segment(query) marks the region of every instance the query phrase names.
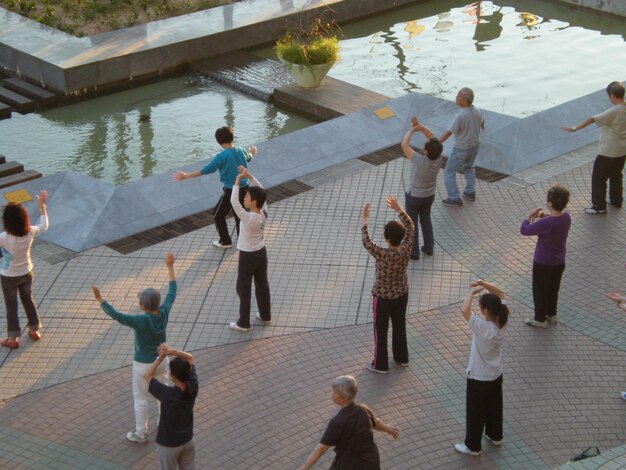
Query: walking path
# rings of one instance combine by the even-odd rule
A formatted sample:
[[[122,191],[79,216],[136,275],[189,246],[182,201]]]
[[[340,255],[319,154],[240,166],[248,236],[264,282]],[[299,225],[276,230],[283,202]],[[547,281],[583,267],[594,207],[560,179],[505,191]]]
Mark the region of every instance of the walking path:
[[[623,289],[626,213],[611,209],[606,217],[581,214],[589,199],[591,163],[596,147],[590,146],[495,183],[478,182],[478,200],[459,209],[434,204],[435,255],[410,264],[409,342],[411,363],[408,369],[395,368],[385,377],[362,370],[373,349],[370,300],[375,267],[360,243],[359,214],[364,202],[372,201],[371,233],[380,241],[383,224],[392,215],[383,202],[386,194],[402,194],[402,176],[407,172],[403,158],[374,167],[357,160],[340,164],[331,171],[301,179],[315,189],[273,204],[266,231],[274,318],[273,326],[254,325],[250,334],[235,333],[227,325],[236,318],[238,303],[234,288],[238,253],[213,249],[214,227],[207,227],[124,256],[102,245],[54,266],[36,260],[35,296],[44,318],[44,339],[36,344],[25,337],[19,350],[0,352],[0,468],[156,468],[154,443],[156,415],[151,417],[150,444],[136,445],[124,439],[133,422],[131,387],[132,332],[109,319],[92,299],[90,285],[100,285],[104,297],[122,310],[137,312],[136,292],[143,286],[165,287],[166,273],[162,258],[166,251],[175,252],[180,291],[170,317],[168,340],[173,347],[194,351],[201,385],[195,422],[199,469],[286,469],[298,467],[316,444],[329,418],[337,411],[330,401],[330,381],[339,374],[354,373],[360,382],[359,399],[402,430],[398,441],[377,435],[384,469],[525,469],[558,467],[590,444],[603,450],[602,457],[570,468],[596,468],[607,460],[607,469],[623,465],[626,405],[618,395],[626,375],[626,317],[604,296],[613,286]],[[511,297],[512,320],[505,346],[505,444],[499,449],[486,444],[481,458],[457,455],[451,446],[464,437],[465,376],[470,337],[459,310],[469,279],[483,277],[504,287]],[[560,324],[547,330],[530,329],[522,323],[532,312],[531,269],[534,240],[518,235],[519,224],[532,207],[543,204],[547,187],[557,182],[569,186],[573,196],[569,206],[573,219],[559,313]],[[317,466],[327,469],[331,453]]]

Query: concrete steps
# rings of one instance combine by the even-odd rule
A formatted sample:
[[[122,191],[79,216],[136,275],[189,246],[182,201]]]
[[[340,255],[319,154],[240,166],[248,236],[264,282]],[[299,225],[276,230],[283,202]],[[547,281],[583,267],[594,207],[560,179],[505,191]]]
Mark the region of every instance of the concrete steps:
[[[12,110],[17,111],[23,114],[31,112],[35,109],[35,102],[31,99],[27,97],[22,95],[3,87],[0,87],[0,101],[11,106]]]
[[[61,100],[61,96],[25,81],[18,78],[9,78],[2,81],[0,88],[0,119],[10,118],[12,112],[18,112],[23,114],[31,112],[41,106],[48,106],[56,104]]]
[[[3,87],[21,95],[29,98],[35,101],[35,102],[47,105],[53,104],[58,101],[59,97],[56,94],[18,78],[11,78],[4,80]]]
[[[0,189],[29,181],[41,177],[42,174],[33,170],[25,170],[22,164],[11,161],[7,162],[5,156],[0,155]]]

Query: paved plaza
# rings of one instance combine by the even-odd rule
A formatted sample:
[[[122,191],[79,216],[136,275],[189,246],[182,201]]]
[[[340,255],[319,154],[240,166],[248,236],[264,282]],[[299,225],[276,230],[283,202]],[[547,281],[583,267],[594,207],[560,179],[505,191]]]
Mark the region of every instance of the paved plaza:
[[[369,404],[384,420],[401,428],[398,441],[377,434],[384,469],[516,469],[557,468],[590,444],[599,446],[603,458],[567,468],[623,468],[626,403],[619,399],[619,391],[626,388],[626,318],[605,295],[612,288],[626,289],[624,278],[626,213],[614,209],[606,216],[583,215],[589,199],[594,144],[494,183],[479,182],[477,201],[460,208],[446,208],[437,200],[432,208],[436,242],[435,255],[411,262],[408,327],[410,366],[381,376],[362,369],[372,357],[371,289],[375,265],[361,245],[359,216],[364,202],[372,202],[371,233],[380,243],[383,224],[393,215],[383,204],[386,194],[402,195],[407,162],[402,158],[376,167],[356,159],[298,179],[314,189],[271,205],[266,232],[273,305],[273,325],[254,325],[249,334],[230,331],[228,323],[236,319],[238,304],[235,287],[238,252],[211,247],[216,231],[210,226],[123,256],[104,245],[53,265],[36,258],[34,292],[42,316],[44,337],[38,344],[23,336],[19,350],[0,350],[0,467],[18,469],[156,469],[156,406],[151,409],[149,444],[129,443],[124,436],[134,425],[131,389],[132,332],[109,319],[90,295],[91,284],[100,286],[104,298],[123,311],[138,312],[136,292],[145,285],[166,289],[165,252],[174,252],[180,291],[169,318],[168,341],[172,346],[194,352],[201,388],[194,413],[198,469],[292,469],[300,465],[317,443],[329,418],[338,411],[330,400],[330,381],[339,374],[354,373],[360,383],[359,400]],[[471,337],[459,311],[469,280],[480,277],[499,284],[509,293],[512,315],[504,350],[505,443],[498,449],[484,442],[482,457],[457,455],[452,446],[464,438],[465,371]],[[535,239],[519,236],[519,225],[531,208],[544,205],[546,188],[555,183],[565,184],[573,193],[569,208],[573,218],[559,308],[559,324],[546,330],[531,329],[522,322],[532,314],[531,269]],[[331,452],[315,468],[329,468]],[[445,191],[440,174],[439,197]]]

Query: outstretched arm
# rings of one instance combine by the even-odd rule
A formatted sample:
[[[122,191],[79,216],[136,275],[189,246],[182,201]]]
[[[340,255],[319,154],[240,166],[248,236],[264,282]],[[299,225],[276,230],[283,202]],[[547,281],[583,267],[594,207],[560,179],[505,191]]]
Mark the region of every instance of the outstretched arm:
[[[481,279],[476,280],[470,283],[470,287],[474,288],[479,287],[486,289],[488,292],[497,296],[503,300],[506,298],[506,294],[499,288],[493,284],[490,283]]]
[[[410,146],[410,140],[412,136],[415,132],[422,132],[425,137],[429,139],[433,138],[433,133],[425,126],[418,121],[416,117],[411,118],[411,127],[404,137],[401,143],[401,148],[406,158],[411,159],[417,154]]]
[[[390,434],[394,439],[397,439],[399,435],[399,430],[398,428],[393,426],[387,425],[380,419],[376,417],[376,424],[374,427],[376,430]]]
[[[165,257],[165,262],[168,272],[168,280],[171,281],[175,281],[176,279],[175,273],[174,270],[174,263],[175,259],[173,254],[170,252],[168,252]]]
[[[467,294],[462,306],[461,311],[463,318],[467,321],[469,321],[471,314],[471,307],[472,301],[474,296],[484,290],[484,287],[471,286],[475,283],[471,283]]]
[[[567,126],[560,126],[561,129],[565,131],[570,132],[572,133],[576,131],[584,128],[595,122],[595,118],[591,117],[584,120],[577,125],[573,127]]]
[[[299,470],[307,470],[313,467],[320,457],[331,447],[320,443],[317,446],[309,456],[306,461],[302,466],[297,469]]]
[[[445,131],[441,136],[439,139],[439,141],[443,144],[452,134],[453,133],[449,131]]]
[[[415,228],[413,222],[406,212],[402,208],[399,203],[396,197],[391,195],[386,198],[387,207],[395,211],[398,215],[401,221],[405,228],[405,234],[403,240],[401,241],[401,245],[405,245],[408,243],[413,241]]]
[[[178,357],[190,363],[193,363],[193,357],[190,353],[183,351],[175,349],[164,343],[157,348],[158,355],[171,356]]]
[[[49,194],[47,190],[41,190],[36,197],[36,199],[38,206],[39,211],[41,216],[46,216],[47,218],[47,208],[46,206]]]
[[[203,174],[198,170],[190,173],[186,173],[183,171],[179,171],[173,174],[172,177],[174,180],[179,182],[188,179],[200,176]]]

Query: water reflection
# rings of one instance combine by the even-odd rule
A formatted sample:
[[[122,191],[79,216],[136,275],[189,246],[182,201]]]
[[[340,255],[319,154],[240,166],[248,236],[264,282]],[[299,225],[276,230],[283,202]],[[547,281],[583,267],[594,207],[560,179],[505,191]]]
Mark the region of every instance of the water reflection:
[[[490,44],[486,44],[499,38],[503,30],[501,24],[503,17],[501,11],[501,7],[493,5],[490,1],[488,5],[483,6],[481,1],[476,2],[476,25],[473,39],[475,43],[476,52],[484,51]]]
[[[606,56],[616,57],[626,55],[626,47],[623,20],[617,17],[587,12],[566,5],[534,0],[509,0],[505,3],[480,0],[459,8],[459,3],[452,0],[438,0],[421,3],[343,27],[342,59],[330,72],[331,76],[392,97],[401,96],[413,90],[452,100],[458,88],[470,84],[476,90],[477,106],[515,116],[523,117],[590,93],[603,87],[607,76],[626,77],[626,62],[601,60]],[[553,77],[566,77],[568,86],[563,86],[563,81]]]
[[[117,185],[207,158],[219,150],[213,135],[216,128],[226,125],[234,128],[237,142],[243,145],[252,145],[282,134],[310,125],[310,121],[280,110],[267,103],[249,98],[242,94],[207,81],[178,78],[47,111],[39,114],[17,115],[0,123],[0,153],[46,175],[62,170],[70,169]]]

